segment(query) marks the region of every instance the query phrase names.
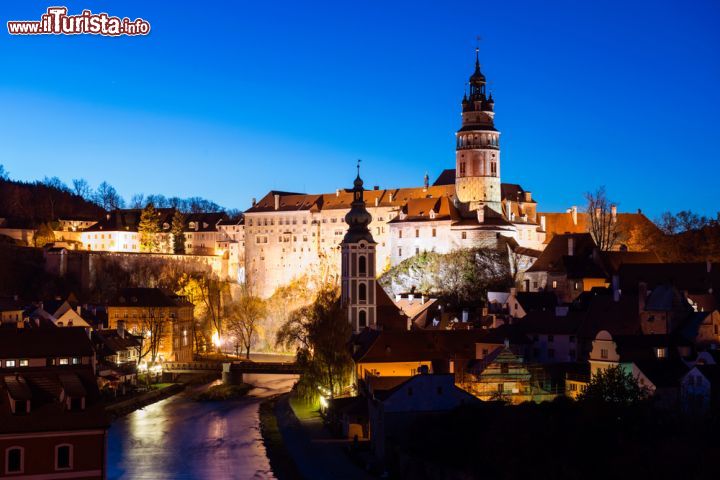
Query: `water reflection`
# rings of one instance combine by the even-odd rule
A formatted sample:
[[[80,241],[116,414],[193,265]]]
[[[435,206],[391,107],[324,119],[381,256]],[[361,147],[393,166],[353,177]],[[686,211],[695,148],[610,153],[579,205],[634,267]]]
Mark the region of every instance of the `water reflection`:
[[[108,451],[108,479],[260,479],[273,478],[262,442],[258,420],[258,404],[262,398],[289,390],[294,382],[295,376],[258,375],[245,378],[258,387],[250,392],[249,396],[239,401],[221,402],[195,402],[183,394],[159,402],[115,421],[109,430]]]

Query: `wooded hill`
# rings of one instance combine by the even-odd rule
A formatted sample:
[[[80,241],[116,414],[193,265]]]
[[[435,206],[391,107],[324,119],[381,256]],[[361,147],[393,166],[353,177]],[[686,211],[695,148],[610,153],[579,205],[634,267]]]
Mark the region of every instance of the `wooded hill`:
[[[30,228],[60,218],[90,220],[95,220],[101,218],[105,211],[99,206],[78,195],[38,182],[22,182],[10,180],[0,179],[0,218],[6,218],[6,227],[23,227]]]

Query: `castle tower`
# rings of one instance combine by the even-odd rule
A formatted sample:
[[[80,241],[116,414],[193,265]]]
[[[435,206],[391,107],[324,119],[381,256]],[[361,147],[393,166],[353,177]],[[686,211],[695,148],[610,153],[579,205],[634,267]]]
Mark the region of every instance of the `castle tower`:
[[[376,279],[375,275],[376,255],[376,244],[368,227],[372,219],[370,214],[365,207],[363,182],[360,176],[358,163],[358,174],[354,182],[353,195],[353,200],[350,211],[345,215],[345,220],[349,227],[341,245],[341,301],[348,313],[348,319],[354,332],[358,332],[367,327],[375,329],[377,325],[376,308]]]
[[[469,80],[469,95],[465,94],[462,101],[462,125],[456,136],[456,194],[461,202],[469,203],[471,211],[486,206],[502,214],[501,200],[499,131],[494,128],[494,101],[491,94],[486,95],[486,78],[480,71],[479,52],[476,48],[475,70]]]

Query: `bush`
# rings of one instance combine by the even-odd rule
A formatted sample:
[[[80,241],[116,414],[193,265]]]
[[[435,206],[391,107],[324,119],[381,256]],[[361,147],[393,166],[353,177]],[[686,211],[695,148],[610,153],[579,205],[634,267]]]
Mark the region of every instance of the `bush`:
[[[221,384],[212,386],[206,390],[198,393],[193,396],[193,399],[197,401],[219,401],[237,399],[246,395],[253,387],[252,385],[244,383],[240,385],[231,385]]]

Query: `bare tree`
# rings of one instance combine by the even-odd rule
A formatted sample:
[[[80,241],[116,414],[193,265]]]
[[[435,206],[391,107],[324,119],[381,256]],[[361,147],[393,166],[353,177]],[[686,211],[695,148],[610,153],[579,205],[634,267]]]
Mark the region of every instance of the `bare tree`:
[[[222,336],[223,330],[222,320],[223,318],[223,295],[226,291],[228,286],[227,282],[208,276],[199,277],[197,284],[198,290],[198,297],[204,305],[207,313],[207,316],[211,323],[219,338]],[[220,351],[220,345],[218,345],[216,350]]]
[[[167,320],[160,307],[149,306],[144,309],[138,326],[140,331],[139,333],[143,338],[140,360],[149,355],[150,361],[149,363],[153,364],[157,361],[165,332]]]
[[[585,194],[587,204],[586,209],[589,219],[589,232],[592,236],[595,242],[602,251],[611,251],[618,241],[620,233],[615,212],[615,204],[611,203],[607,198],[605,187],[601,186],[594,192],[589,192]]]
[[[88,183],[85,179],[72,179],[72,186],[73,184],[72,192],[76,195],[81,197],[87,200],[90,200],[92,196],[92,189]]]
[[[93,196],[93,202],[106,210],[112,210],[124,208],[124,201],[113,187],[104,180],[98,187]]]
[[[236,338],[236,344],[243,346],[247,359],[250,359],[250,350],[257,335],[259,324],[263,320],[267,313],[267,308],[265,302],[260,298],[252,294],[245,283],[241,288],[241,293],[240,298],[227,306],[226,311],[227,328],[228,332]]]

